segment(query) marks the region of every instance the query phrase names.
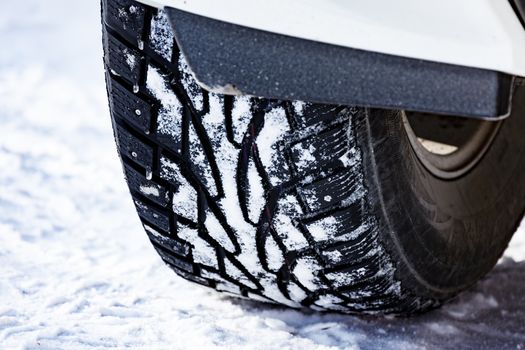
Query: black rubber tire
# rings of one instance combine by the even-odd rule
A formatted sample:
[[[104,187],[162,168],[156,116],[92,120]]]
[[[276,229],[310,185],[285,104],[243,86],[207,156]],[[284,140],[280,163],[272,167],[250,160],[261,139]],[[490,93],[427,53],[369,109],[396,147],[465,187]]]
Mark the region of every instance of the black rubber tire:
[[[525,206],[525,142],[524,89],[518,84],[514,98],[513,115],[502,124],[490,148],[476,167],[460,178],[446,181],[433,177],[419,162],[411,148],[398,111],[364,109],[210,94],[196,84],[177,46],[166,13],[129,0],[103,0],[103,30],[107,84],[115,136],[127,181],[139,215],[151,241],[163,260],[177,273],[187,279],[226,292],[289,306],[360,313],[412,314],[437,306],[474,283],[491,269],[501,255],[522,218]]]

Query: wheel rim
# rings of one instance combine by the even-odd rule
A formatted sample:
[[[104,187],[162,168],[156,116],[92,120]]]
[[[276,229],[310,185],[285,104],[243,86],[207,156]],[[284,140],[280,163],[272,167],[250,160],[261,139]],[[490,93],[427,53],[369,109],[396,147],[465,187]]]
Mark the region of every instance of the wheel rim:
[[[489,121],[425,113],[402,111],[403,124],[414,153],[427,170],[437,177],[445,179],[452,179],[462,176],[475,166],[490,146],[501,125],[501,121]]]

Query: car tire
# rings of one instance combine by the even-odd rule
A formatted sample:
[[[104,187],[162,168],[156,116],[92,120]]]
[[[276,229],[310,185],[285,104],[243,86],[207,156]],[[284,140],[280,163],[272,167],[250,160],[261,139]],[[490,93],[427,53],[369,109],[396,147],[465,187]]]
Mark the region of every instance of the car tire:
[[[415,116],[405,112],[236,96],[226,96],[209,93],[197,84],[179,48],[165,12],[128,0],[103,0],[103,37],[107,84],[114,133],[125,176],[138,213],[150,240],[164,262],[182,277],[223,292],[297,308],[304,307],[353,313],[412,314],[436,307],[472,285],[496,264],[523,216],[525,204],[525,89],[517,83],[513,98],[513,111],[510,117],[494,124],[481,149],[462,171],[435,170],[425,159],[414,135],[417,129],[431,134],[440,127],[462,129],[463,118],[441,119],[437,124],[432,116]],[[422,127],[417,122],[426,119],[431,120]]]

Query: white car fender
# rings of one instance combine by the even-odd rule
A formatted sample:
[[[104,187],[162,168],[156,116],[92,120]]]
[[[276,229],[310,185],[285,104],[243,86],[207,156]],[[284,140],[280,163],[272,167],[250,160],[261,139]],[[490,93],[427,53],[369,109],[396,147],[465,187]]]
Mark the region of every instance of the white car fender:
[[[256,29],[330,44],[411,58],[492,70],[525,77],[525,30],[509,2],[504,0],[446,0],[434,1],[412,0],[263,0],[138,0],[143,3],[161,8],[170,7],[211,18]]]

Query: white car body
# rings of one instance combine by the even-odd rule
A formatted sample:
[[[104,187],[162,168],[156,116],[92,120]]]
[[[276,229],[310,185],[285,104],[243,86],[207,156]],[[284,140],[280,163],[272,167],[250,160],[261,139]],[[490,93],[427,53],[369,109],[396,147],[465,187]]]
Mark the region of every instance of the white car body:
[[[262,1],[246,0],[137,0],[146,4],[161,8],[170,7],[211,18],[260,30],[331,44],[386,54],[497,71],[519,76],[525,76],[525,30],[509,2],[505,0],[447,0],[433,1],[411,0],[266,0]]]

